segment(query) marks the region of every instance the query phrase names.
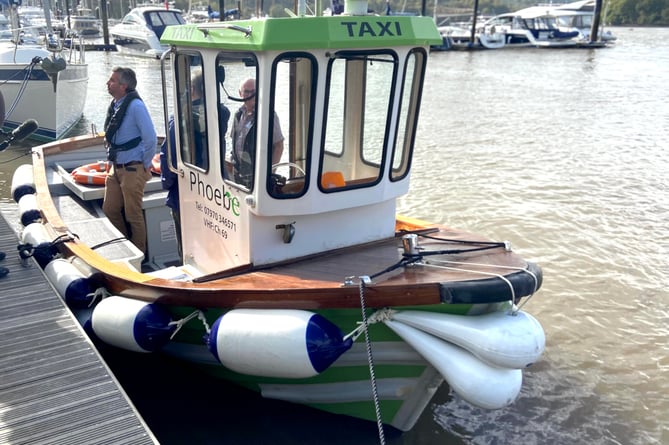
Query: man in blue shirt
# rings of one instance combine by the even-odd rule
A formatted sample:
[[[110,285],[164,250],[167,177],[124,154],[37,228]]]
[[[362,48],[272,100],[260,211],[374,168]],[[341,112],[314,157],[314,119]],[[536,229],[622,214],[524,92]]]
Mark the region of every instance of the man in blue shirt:
[[[108,110],[104,128],[108,159],[113,163],[106,180],[103,210],[112,224],[145,254],[146,251],[146,229],[142,206],[145,184],[151,177],[150,169],[157,144],[157,135],[147,108],[135,90],[137,84],[136,75],[131,68],[115,67],[107,83],[108,92],[113,98]]]

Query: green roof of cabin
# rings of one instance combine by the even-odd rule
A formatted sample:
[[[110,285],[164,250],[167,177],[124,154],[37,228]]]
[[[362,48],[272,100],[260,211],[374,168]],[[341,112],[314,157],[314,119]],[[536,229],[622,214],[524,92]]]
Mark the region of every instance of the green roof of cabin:
[[[262,50],[288,50],[366,48],[401,46],[417,46],[441,44],[442,39],[432,18],[421,16],[339,16],[315,16],[275,18],[168,26],[160,39],[162,43],[186,46],[255,51]],[[241,29],[251,29],[248,37]]]

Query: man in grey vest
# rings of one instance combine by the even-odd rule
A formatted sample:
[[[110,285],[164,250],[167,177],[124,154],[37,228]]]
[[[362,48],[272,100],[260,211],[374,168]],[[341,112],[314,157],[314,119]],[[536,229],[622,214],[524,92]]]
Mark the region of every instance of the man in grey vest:
[[[243,105],[234,113],[231,133],[232,145],[232,156],[234,181],[248,188],[252,188],[253,174],[255,168],[256,132],[256,81],[252,77],[241,82],[239,89],[239,95],[243,100]],[[272,166],[280,161],[284,146],[284,137],[282,133],[278,117],[275,112],[273,124],[273,135],[271,159]]]

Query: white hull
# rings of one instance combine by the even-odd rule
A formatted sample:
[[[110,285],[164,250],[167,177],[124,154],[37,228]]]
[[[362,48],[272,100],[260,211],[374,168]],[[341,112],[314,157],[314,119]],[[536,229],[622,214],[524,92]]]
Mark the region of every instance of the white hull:
[[[160,44],[159,40],[154,33],[148,31],[144,32],[142,31],[134,33],[129,30],[119,29],[111,29],[110,33],[118,52],[129,55],[152,58],[159,58],[163,52],[169,48]]]
[[[49,53],[38,48],[21,48],[19,52],[28,51],[22,60],[17,58],[17,63],[13,62],[13,46],[9,45],[0,50],[0,92],[4,100],[5,110],[5,118],[3,126],[7,129],[14,129],[29,118],[38,121],[39,127],[32,137],[42,141],[59,139],[67,135],[82,117],[86,98],[88,83],[88,65],[68,63],[65,70],[59,72],[55,88],[54,84],[38,64],[34,66],[32,76],[27,82],[23,80],[31,59],[36,55],[45,58]]]

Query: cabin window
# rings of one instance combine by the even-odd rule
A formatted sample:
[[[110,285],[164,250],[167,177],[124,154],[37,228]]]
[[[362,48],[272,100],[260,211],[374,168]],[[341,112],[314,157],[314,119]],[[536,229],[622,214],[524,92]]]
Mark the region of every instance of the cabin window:
[[[243,87],[250,79],[257,79],[257,61],[252,53],[237,53],[220,52],[216,60],[216,69],[218,92],[218,111],[220,148],[223,177],[229,183],[247,191],[252,191],[254,182],[256,153],[256,143],[258,128],[255,124],[256,108],[255,92],[257,85],[253,88]],[[245,102],[244,97],[250,97]]]
[[[206,171],[209,169],[209,158],[208,153],[206,103],[204,92],[204,76],[201,57],[197,54],[191,53],[180,53],[175,57],[176,71],[176,93],[178,98],[177,111],[179,127],[180,154],[183,162]]]
[[[289,53],[280,55],[273,64],[270,106],[270,116],[268,153],[272,153],[268,166],[268,191],[270,195],[279,198],[299,197],[306,191],[306,180],[309,176],[309,143],[311,139],[316,81],[317,75],[315,62],[310,55],[301,53]]]
[[[392,168],[390,174],[390,178],[395,181],[404,178],[409,171],[415,138],[422,88],[427,57],[424,49],[415,49],[408,54],[404,72],[404,78],[398,123],[397,140],[395,144],[392,159]]]
[[[125,18],[121,21],[125,24],[140,24],[142,23],[142,19],[136,15],[138,13],[131,13],[124,17]]]
[[[327,108],[325,112],[324,132],[321,156],[320,187],[325,192],[335,191],[351,186],[370,186],[379,182],[385,158],[384,149],[387,145],[392,102],[394,80],[396,75],[397,57],[393,52],[348,52],[342,51],[333,56],[328,66],[327,85]]]

